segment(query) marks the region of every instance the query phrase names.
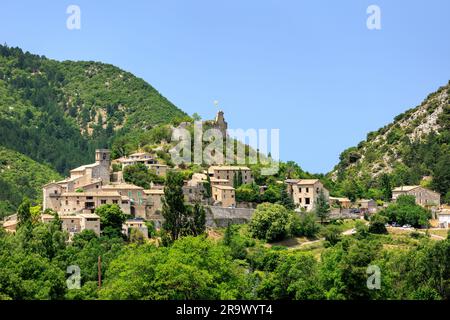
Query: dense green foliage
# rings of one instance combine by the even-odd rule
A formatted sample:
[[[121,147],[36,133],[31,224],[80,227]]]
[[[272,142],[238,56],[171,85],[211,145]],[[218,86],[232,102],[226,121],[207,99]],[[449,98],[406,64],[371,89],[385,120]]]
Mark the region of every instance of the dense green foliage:
[[[48,166],[40,164],[25,156],[17,152],[6,149],[0,146],[0,218],[16,210],[18,206],[21,202],[23,197],[36,200],[42,198],[42,186],[48,182],[54,180],[58,180],[61,176]]]
[[[432,176],[432,181],[429,187],[440,193],[442,201],[447,201],[445,196],[450,190],[450,85],[448,84],[429,96],[420,106],[409,110],[395,118],[394,122],[374,132],[369,133],[366,140],[359,143],[357,147],[352,147],[341,153],[339,162],[329,176],[335,178],[335,182],[328,181],[328,186],[334,195],[346,196],[353,200],[357,198],[372,198],[386,201],[390,200],[393,187],[403,185],[419,185],[423,176]],[[428,131],[422,128],[428,126]]]
[[[162,134],[160,129],[153,130],[154,126],[170,122],[186,115],[144,81],[114,66],[95,62],[59,62],[25,52],[20,49],[0,45],[0,148],[0,167],[10,163],[11,157],[16,156],[3,148],[14,150],[40,163],[48,165],[61,174],[67,174],[68,170],[93,161],[95,148],[111,146],[115,140],[137,131],[142,135],[149,129],[149,135],[157,140]],[[26,171],[21,167],[12,169],[5,180],[3,170],[0,170],[0,212],[13,212],[24,195],[37,200],[35,188],[59,177],[45,165],[39,166],[30,161],[30,169]],[[27,161],[23,156],[17,156],[22,162]],[[17,179],[10,178],[17,172]]]
[[[286,250],[280,247],[269,248],[264,244],[251,238],[246,226],[229,225],[222,240],[212,240],[203,235],[196,237],[187,236],[174,241],[170,246],[157,246],[148,242],[142,243],[127,243],[120,237],[97,237],[91,230],[75,235],[72,243],[67,243],[67,234],[61,231],[60,225],[56,220],[46,224],[34,222],[22,225],[14,236],[0,229],[0,298],[5,299],[236,299],[448,299],[450,290],[450,239],[439,241],[431,240],[426,237],[394,240],[390,235],[371,234],[363,231],[353,236],[340,237],[318,256],[304,250]],[[69,289],[66,284],[70,274],[66,273],[67,266],[80,266],[81,289]],[[381,285],[379,289],[368,289],[368,266],[377,266],[381,272]],[[97,284],[99,255],[102,261],[102,288],[98,289]]]
[[[123,213],[119,206],[116,204],[105,204],[100,206],[95,209],[95,213],[100,217],[100,221],[101,229],[102,234],[114,237],[120,236],[122,231],[122,225],[125,221],[127,219],[127,215]]]
[[[184,236],[190,235],[195,236],[202,234],[205,230],[206,214],[205,210],[201,204],[197,203],[192,206],[192,205],[185,204],[183,190],[183,176],[181,173],[174,171],[168,171],[166,179],[166,183],[164,189],[164,193],[162,209],[162,215],[165,219],[163,223],[163,241],[170,243]]]
[[[253,215],[249,226],[249,230],[255,238],[264,239],[270,242],[285,239],[291,232],[290,227],[293,214],[283,206],[276,204],[265,203],[258,205]]]
[[[138,164],[126,166],[123,171],[123,176],[125,181],[132,184],[142,187],[145,189],[150,189],[151,183],[158,184],[163,184],[165,180],[163,177],[157,175],[155,171],[147,168],[144,164],[138,162]]]
[[[392,203],[386,208],[380,211],[379,214],[386,217],[389,222],[396,222],[401,225],[408,224],[415,227],[419,227],[428,226],[429,224],[428,220],[431,219],[431,212],[416,204],[414,196],[404,195],[400,195],[397,199],[396,203]]]

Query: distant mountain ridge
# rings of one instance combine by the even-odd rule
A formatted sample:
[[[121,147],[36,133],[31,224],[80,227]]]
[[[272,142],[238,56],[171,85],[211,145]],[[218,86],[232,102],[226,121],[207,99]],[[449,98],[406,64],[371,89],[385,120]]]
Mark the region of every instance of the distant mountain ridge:
[[[448,174],[441,167],[450,166],[450,82],[428,96],[420,105],[405,112],[395,117],[393,122],[381,128],[377,131],[368,133],[367,139],[341,153],[339,162],[328,176],[337,182],[354,181],[359,182],[369,188],[377,183],[377,179],[386,174],[390,176],[393,185],[420,184],[423,176],[428,176],[440,178],[440,174]],[[429,186],[444,194],[448,191],[448,181],[444,183],[436,181]]]

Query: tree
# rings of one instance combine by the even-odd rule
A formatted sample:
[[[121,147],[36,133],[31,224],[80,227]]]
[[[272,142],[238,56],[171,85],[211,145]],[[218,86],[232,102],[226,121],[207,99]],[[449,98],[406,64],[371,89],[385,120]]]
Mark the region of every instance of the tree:
[[[376,214],[371,217],[369,227],[369,231],[370,233],[381,234],[386,234],[387,232],[385,225],[387,221],[387,219],[386,217],[379,214]]]
[[[322,189],[320,192],[316,200],[315,206],[315,210],[316,214],[320,219],[322,224],[324,223],[324,220],[328,218],[330,211],[330,207],[328,202]]]
[[[171,247],[157,247],[147,244],[139,246],[130,246],[116,259],[112,262],[106,274],[104,285],[99,293],[101,299],[140,299],[144,300],[179,299],[244,299],[248,297],[248,289],[245,282],[246,276],[244,269],[230,257],[229,248],[217,244],[205,237],[188,237],[175,241]]]
[[[296,254],[286,254],[282,255],[279,263],[273,272],[271,272],[267,278],[265,278],[257,289],[260,296],[264,299],[294,299],[298,300],[315,299],[324,299],[324,294],[319,282],[318,271],[318,265],[317,261],[311,253],[298,253]]]
[[[356,179],[352,177],[344,181],[342,186],[344,195],[350,199],[353,203],[359,198],[361,198],[363,191],[359,183]]]
[[[402,225],[405,224],[409,224],[416,227],[426,226],[430,225],[428,220],[431,218],[431,212],[415,203],[415,197],[410,195],[402,195],[397,198],[396,203],[391,203],[388,207],[378,212],[382,215],[386,217],[389,222],[396,222]]]
[[[288,228],[291,217],[290,212],[284,206],[277,204],[265,203],[258,205],[252,216],[249,226],[250,231],[255,238],[266,240],[270,242],[282,240],[289,235],[289,228]]]
[[[210,177],[208,173],[206,183],[204,183],[205,196],[208,200],[209,199],[212,197],[212,187]]]
[[[434,169],[433,175],[433,179],[432,183],[433,189],[440,193],[443,197],[446,193],[450,191],[450,154],[445,152],[438,160]]]
[[[100,216],[100,221],[102,233],[110,237],[116,237],[121,236],[122,230],[122,226],[125,221],[127,217],[122,211],[118,205],[114,204],[106,204],[96,208],[95,213]]]
[[[337,226],[333,225],[329,225],[324,231],[324,237],[328,244],[332,246],[333,246],[338,243],[341,239],[341,233],[340,229]]]
[[[261,197],[262,202],[278,203],[280,202],[281,196],[280,187],[276,185],[272,184],[270,185],[269,185],[267,189],[266,189]]]
[[[280,204],[284,206],[288,209],[290,210],[294,210],[295,209],[295,205],[293,200],[290,194],[288,193],[287,188],[284,184],[283,187],[281,191],[280,200]]]
[[[256,183],[253,183],[249,184],[244,184],[240,186],[236,189],[236,200],[239,202],[253,202],[257,203],[260,202],[260,196],[259,187]]]
[[[162,227],[168,234],[171,241],[177,240],[182,234],[186,222],[186,218],[189,213],[184,203],[184,197],[182,188],[184,183],[181,174],[173,171],[168,171],[166,178],[166,184],[164,189],[164,193],[162,209],[162,215],[165,220]]]
[[[191,216],[192,223],[190,224],[191,232],[193,236],[197,236],[202,234],[205,233],[206,227],[205,225],[206,221],[206,212],[203,206],[198,202],[196,202],[193,207],[192,205],[191,207],[192,217]]]
[[[299,216],[297,213],[293,213],[292,226],[291,233],[296,236],[303,236],[311,238],[315,237],[320,230],[320,225],[316,221],[316,214],[309,212],[311,213],[303,213]]]
[[[390,201],[392,198],[392,187],[389,175],[385,173],[383,173],[380,178],[381,190],[382,188],[383,196],[383,200],[386,201]]]
[[[31,213],[30,211],[31,203],[29,199],[25,198],[19,207],[17,213],[18,227],[19,227],[27,225],[31,225],[32,219]]]

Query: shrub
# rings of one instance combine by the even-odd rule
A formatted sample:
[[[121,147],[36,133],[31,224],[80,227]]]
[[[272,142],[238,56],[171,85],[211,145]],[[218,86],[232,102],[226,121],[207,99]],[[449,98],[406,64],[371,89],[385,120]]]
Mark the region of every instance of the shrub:
[[[291,212],[283,206],[278,204],[263,203],[257,206],[249,225],[249,229],[253,237],[266,240],[270,242],[282,240],[288,236],[290,232],[290,222],[292,218]]]
[[[378,234],[386,234],[387,232],[385,225],[387,221],[387,219],[386,217],[379,214],[376,214],[371,217],[368,231],[371,233]]]

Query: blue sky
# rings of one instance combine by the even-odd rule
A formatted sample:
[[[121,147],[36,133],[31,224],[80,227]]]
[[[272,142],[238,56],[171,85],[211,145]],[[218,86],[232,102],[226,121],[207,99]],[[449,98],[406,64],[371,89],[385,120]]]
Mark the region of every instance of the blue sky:
[[[231,128],[280,128],[280,158],[298,162],[304,169],[313,172],[327,172],[337,163],[340,152],[364,139],[367,133],[387,124],[398,114],[421,103],[426,96],[450,80],[450,0],[411,1],[319,0],[212,0],[80,1],[42,1],[2,0],[0,6],[0,42],[59,60],[94,60],[114,64],[146,80],[176,105],[190,114],[197,112],[205,119],[213,117],[216,110],[212,102],[218,99]],[[367,8],[372,3],[381,8],[381,30],[370,30],[366,28]],[[66,9],[73,3],[81,8],[81,30],[68,30]]]

